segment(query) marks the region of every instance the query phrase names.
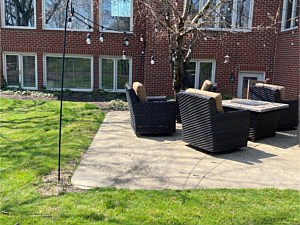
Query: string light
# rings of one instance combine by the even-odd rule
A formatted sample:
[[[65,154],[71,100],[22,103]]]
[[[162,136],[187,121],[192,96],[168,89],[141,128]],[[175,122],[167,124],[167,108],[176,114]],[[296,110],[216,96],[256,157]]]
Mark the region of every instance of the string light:
[[[102,43],[104,40],[104,36],[103,32],[100,32],[99,41]]]
[[[143,42],[144,40],[144,35],[142,33],[140,36],[140,41]]]
[[[224,56],[225,60],[224,63],[229,63],[229,58],[231,57],[227,54],[228,55]]]
[[[152,65],[155,64],[154,58],[153,54],[151,57],[151,61],[150,61]]]
[[[158,30],[157,25],[155,25],[155,30],[154,30],[157,34]]]
[[[169,20],[169,12],[166,12],[165,17],[166,20]]]
[[[91,43],[91,37],[89,33],[88,33],[86,37],[86,42],[89,46]]]
[[[124,34],[125,35],[126,35],[124,39],[124,43],[127,47],[129,45],[129,41],[127,36],[125,31]]]
[[[205,33],[204,36],[204,41],[207,41],[207,37]]]
[[[123,49],[122,59],[125,60],[127,59],[126,55],[126,51],[124,50]]]
[[[72,26],[72,18],[70,16],[68,19],[67,25],[70,29]]]

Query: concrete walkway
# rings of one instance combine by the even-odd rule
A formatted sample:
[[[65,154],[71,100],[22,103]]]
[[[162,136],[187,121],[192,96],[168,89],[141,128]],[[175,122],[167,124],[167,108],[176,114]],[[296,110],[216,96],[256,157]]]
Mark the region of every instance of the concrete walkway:
[[[136,137],[130,125],[130,117],[127,111],[108,113],[102,125],[72,178],[72,183],[77,187],[85,189],[100,187],[112,187],[130,189],[177,189],[212,188],[261,188],[300,189],[300,149],[297,143],[296,130],[285,132],[278,132],[274,138],[268,138],[254,143],[248,141],[248,146],[228,154],[207,154],[193,149],[181,140],[181,125],[177,124],[177,131],[175,135],[162,137]]]

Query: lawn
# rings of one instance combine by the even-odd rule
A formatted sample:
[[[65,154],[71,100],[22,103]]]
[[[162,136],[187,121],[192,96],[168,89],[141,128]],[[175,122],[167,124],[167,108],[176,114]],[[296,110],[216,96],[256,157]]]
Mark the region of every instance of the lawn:
[[[59,191],[46,194],[40,190],[45,190],[45,176],[52,174],[56,175],[57,166],[59,115],[59,101],[53,101],[13,100],[0,98],[0,127],[1,169],[1,224],[71,224],[223,224],[279,224],[300,224],[300,191],[290,190],[262,189],[207,189],[178,191],[174,190],[156,191],[143,191],[117,190],[112,188],[83,191],[60,189],[56,182],[51,185]],[[104,113],[93,105],[86,103],[64,102],[62,144],[62,167],[64,172],[67,168],[73,172],[82,155],[87,149],[90,144],[104,117]]]

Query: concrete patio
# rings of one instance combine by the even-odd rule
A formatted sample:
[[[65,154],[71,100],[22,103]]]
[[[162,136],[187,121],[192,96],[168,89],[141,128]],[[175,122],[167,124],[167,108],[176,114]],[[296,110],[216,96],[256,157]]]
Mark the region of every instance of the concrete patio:
[[[209,154],[198,151],[191,147],[181,140],[181,125],[177,124],[176,135],[160,137],[136,137],[130,125],[129,111],[116,111],[108,113],[93,141],[75,172],[72,178],[73,185],[83,189],[102,187],[112,187],[130,189],[183,189],[206,188],[261,188],[300,189],[300,148],[297,144],[296,130],[278,132],[275,137],[263,139],[257,142],[248,142],[248,146],[227,154]]]

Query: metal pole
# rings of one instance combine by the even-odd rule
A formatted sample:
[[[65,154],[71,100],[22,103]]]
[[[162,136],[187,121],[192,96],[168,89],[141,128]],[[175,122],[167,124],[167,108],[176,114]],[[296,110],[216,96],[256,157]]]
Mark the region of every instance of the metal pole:
[[[61,179],[60,178],[61,173],[60,169],[61,165],[61,140],[62,122],[62,118],[63,100],[63,94],[64,82],[65,64],[66,43],[67,39],[67,24],[68,16],[69,0],[67,0],[67,3],[65,11],[64,38],[63,54],[62,63],[62,68],[61,83],[60,102],[60,115],[59,134],[59,140],[58,159],[58,181],[59,183]]]

